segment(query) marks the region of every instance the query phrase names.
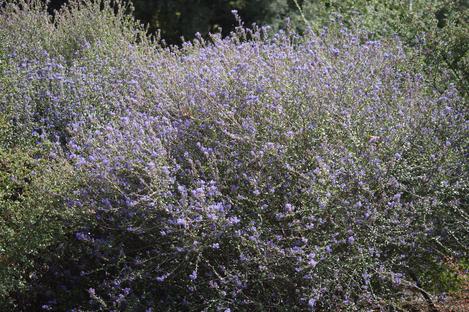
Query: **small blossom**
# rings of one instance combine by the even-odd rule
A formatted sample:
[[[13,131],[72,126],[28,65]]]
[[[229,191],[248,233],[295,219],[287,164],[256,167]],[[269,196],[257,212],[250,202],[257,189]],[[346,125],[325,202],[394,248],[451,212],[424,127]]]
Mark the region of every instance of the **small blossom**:
[[[284,209],[286,213],[290,213],[294,211],[294,209],[293,205],[292,205],[289,203],[285,204],[285,205]]]
[[[189,279],[193,281],[197,279],[197,272],[195,270],[189,275]]]

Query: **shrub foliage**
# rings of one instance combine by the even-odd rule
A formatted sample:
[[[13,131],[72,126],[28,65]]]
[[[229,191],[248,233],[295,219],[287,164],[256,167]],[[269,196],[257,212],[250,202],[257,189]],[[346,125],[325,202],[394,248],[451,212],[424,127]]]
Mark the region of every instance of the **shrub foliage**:
[[[267,28],[245,28],[237,15],[239,26],[226,39],[216,34],[184,43],[181,48],[162,46],[144,36],[144,30],[128,16],[121,1],[74,2],[51,20],[40,1],[21,1],[6,3],[0,14],[1,95],[0,230],[1,295],[5,308],[75,311],[229,310],[348,311],[403,309],[407,301],[423,298],[433,306],[436,296],[458,287],[448,262],[467,260],[468,218],[467,110],[454,85],[438,93],[415,68],[398,38],[374,40],[360,32],[334,28],[318,32],[308,29],[300,36],[290,28],[273,33]]]

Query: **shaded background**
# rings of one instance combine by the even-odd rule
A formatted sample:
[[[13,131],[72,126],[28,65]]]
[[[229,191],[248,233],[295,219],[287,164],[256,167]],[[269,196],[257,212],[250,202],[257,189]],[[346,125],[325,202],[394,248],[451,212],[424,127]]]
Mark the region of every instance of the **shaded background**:
[[[297,11],[294,1],[290,0],[171,0],[132,0],[135,10],[134,15],[142,22],[149,25],[149,30],[152,32],[160,28],[162,37],[170,44],[177,44],[181,43],[181,35],[186,39],[192,39],[195,33],[200,32],[203,36],[210,32],[215,32],[220,27],[224,35],[228,34],[234,27],[236,22],[231,11],[234,9],[238,10],[240,15],[245,23],[249,25],[255,22],[262,24],[276,24],[280,23],[293,12]],[[51,0],[49,7],[51,13],[55,10],[59,9],[68,0]],[[300,6],[304,0],[298,0]]]
[[[149,26],[149,31],[154,32],[159,29],[162,37],[169,44],[181,44],[181,37],[187,39],[193,39],[196,32],[206,35],[210,32],[217,32],[220,27],[223,35],[229,34],[234,28],[236,21],[231,11],[236,9],[245,24],[249,26],[253,23],[264,25],[270,25],[276,28],[283,26],[286,18],[290,18],[293,24],[301,30],[304,26],[301,15],[294,0],[131,0],[135,9],[134,16],[143,23]],[[328,24],[332,12],[342,14],[346,23],[350,22],[355,18],[354,22],[362,25],[367,29],[374,29],[387,34],[395,32],[406,38],[407,34],[401,32],[401,22],[406,23],[405,19],[421,20],[418,15],[432,12],[432,3],[441,7],[434,16],[438,21],[438,27],[444,27],[449,10],[462,12],[469,8],[469,0],[420,0],[391,0],[387,1],[363,0],[297,0],[307,18],[318,25]],[[68,0],[50,0],[49,11],[58,10]],[[382,28],[383,24],[375,19],[382,20],[395,20],[400,21],[395,25],[391,25],[390,29]],[[376,25],[370,25],[367,15],[373,16],[371,23]],[[420,25],[425,31],[425,25]],[[411,37],[417,34],[411,32]],[[441,4],[447,2],[447,6]],[[414,12],[408,12],[413,8]]]

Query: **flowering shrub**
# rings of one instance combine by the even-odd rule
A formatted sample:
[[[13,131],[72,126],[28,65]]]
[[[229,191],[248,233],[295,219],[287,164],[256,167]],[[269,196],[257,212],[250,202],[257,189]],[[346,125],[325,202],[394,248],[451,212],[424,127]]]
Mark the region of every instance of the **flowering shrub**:
[[[44,260],[45,269],[30,287],[32,295],[24,306],[55,310],[131,311],[172,310],[356,310],[402,308],[406,300],[422,297],[432,304],[433,296],[445,291],[434,272],[446,272],[445,259],[467,258],[467,212],[463,206],[467,199],[467,114],[454,87],[439,95],[427,86],[419,74],[408,71],[408,60],[398,40],[369,41],[348,31],[298,34],[283,31],[273,34],[264,28],[238,26],[228,39],[217,35],[185,43],[182,48],[166,48],[131,35],[141,31],[134,23],[121,24],[107,1],[103,7],[86,1],[84,6],[74,5],[53,23],[44,19],[51,41],[63,38],[60,29],[76,16],[76,28],[94,29],[87,16],[104,24],[97,38],[83,35],[84,41],[54,54],[46,44],[31,46],[27,40],[5,41],[10,60],[6,70],[16,86],[1,96],[2,110],[15,127],[17,137],[39,136],[56,143],[51,155],[72,166],[73,190],[63,204],[88,216],[88,223],[64,238],[62,246],[50,248],[63,257]],[[12,21],[20,14],[42,14],[40,10],[7,5],[0,22],[14,25],[0,30],[3,37],[17,27]],[[115,29],[129,35],[108,42]],[[31,49],[38,49],[41,54],[28,54]]]
[[[305,17],[318,28],[328,23],[333,28],[338,20],[352,27],[369,31],[374,38],[381,38],[394,35],[399,35],[413,60],[412,65],[417,67],[433,87],[442,90],[447,88],[449,84],[455,84],[460,88],[460,92],[467,98],[468,82],[468,46],[469,38],[466,29],[469,11],[468,3],[460,0],[415,0],[411,1],[367,0],[341,1],[302,1],[302,13],[293,18],[293,23],[297,25],[305,24],[301,17]]]

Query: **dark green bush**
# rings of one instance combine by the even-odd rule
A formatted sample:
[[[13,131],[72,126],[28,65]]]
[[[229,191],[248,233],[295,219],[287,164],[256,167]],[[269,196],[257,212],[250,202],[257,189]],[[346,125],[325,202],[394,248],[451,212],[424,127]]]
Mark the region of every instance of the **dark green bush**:
[[[3,103],[0,107],[0,311],[11,311],[25,308],[24,304],[38,292],[32,287],[47,269],[47,263],[58,261],[60,257],[54,250],[58,245],[66,243],[66,239],[71,236],[78,225],[87,213],[81,209],[77,209],[70,200],[77,185],[73,172],[69,164],[60,157],[52,152],[56,147],[47,143],[44,137],[18,135],[12,125],[9,107]],[[0,48],[0,95],[12,87],[12,81],[2,72],[6,66],[6,58],[2,58]]]

